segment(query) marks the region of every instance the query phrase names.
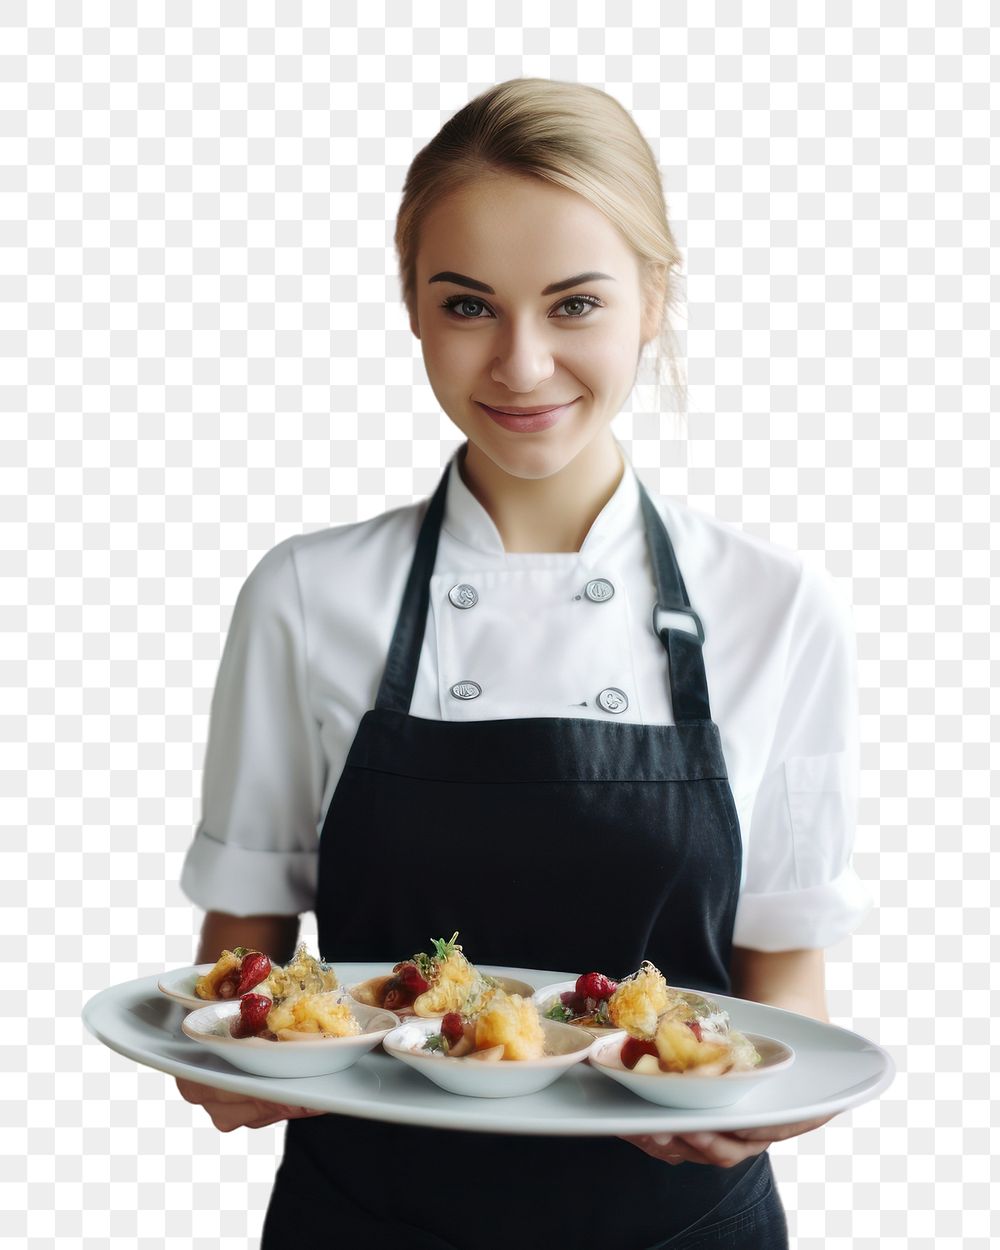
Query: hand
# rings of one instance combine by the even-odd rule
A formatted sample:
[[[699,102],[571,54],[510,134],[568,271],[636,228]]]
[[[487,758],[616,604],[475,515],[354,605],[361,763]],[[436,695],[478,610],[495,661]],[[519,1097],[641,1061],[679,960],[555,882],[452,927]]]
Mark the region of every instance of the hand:
[[[244,1095],[229,1092],[175,1077],[179,1091],[186,1101],[203,1107],[219,1131],[228,1133],[239,1127],[262,1128],[283,1120],[325,1114],[319,1111],[250,1098]]]
[[[766,1150],[772,1143],[811,1131],[828,1122],[833,1115],[777,1126],[736,1130],[729,1132],[704,1132],[647,1134],[622,1138],[652,1156],[671,1164],[686,1162],[731,1167]]]

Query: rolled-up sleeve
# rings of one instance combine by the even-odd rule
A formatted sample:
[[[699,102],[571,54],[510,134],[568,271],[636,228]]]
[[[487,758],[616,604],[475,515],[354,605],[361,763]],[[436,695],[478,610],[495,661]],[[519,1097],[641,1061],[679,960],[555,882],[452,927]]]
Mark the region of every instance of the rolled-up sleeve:
[[[309,695],[306,633],[292,538],[269,550],[249,575],[237,596],[212,697],[202,784],[201,818],[181,869],[180,888],[191,901],[202,908],[242,916],[257,914],[295,915],[314,907],[318,859],[318,821],[325,777],[324,754]]]
[[[856,661],[854,631],[848,609],[829,576],[809,564],[803,568],[789,618],[786,678],[767,766],[755,800],[745,846],[746,874],[736,914],[733,942],[739,946],[764,951],[827,947],[853,932],[874,902],[853,866],[852,857],[857,819],[858,757]]]

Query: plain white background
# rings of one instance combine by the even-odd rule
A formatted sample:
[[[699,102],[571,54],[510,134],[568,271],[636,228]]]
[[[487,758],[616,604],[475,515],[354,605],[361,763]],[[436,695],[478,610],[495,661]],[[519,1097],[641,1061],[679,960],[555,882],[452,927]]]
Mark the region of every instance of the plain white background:
[[[176,883],[197,818],[209,702],[230,612],[243,579],[264,552],[287,535],[372,515],[430,493],[459,434],[435,405],[400,301],[391,231],[410,159],[473,94],[506,77],[537,76],[588,82],[629,107],[659,158],[673,227],[687,261],[689,321],[682,332],[692,387],[689,422],[655,411],[643,384],[613,427],[647,485],[822,561],[854,601],[864,748],[856,863],[880,904],[851,938],[828,951],[831,1015],[890,1048],[901,1072],[884,1098],[771,1151],[795,1244],[805,1250],[984,1250],[996,1230],[991,1182],[990,915],[997,858],[991,848],[991,444],[989,7],[981,4],[625,6],[550,3],[523,23],[520,7],[364,6],[303,4],[141,6],[38,3],[6,3],[0,16],[0,498],[3,586],[2,918],[6,969],[2,1181],[7,1244],[35,1247],[243,1247],[256,1242],[282,1140],[276,1128],[221,1136],[166,1078],[113,1054],[82,1029],[83,1001],[107,985],[191,962],[201,918]]]

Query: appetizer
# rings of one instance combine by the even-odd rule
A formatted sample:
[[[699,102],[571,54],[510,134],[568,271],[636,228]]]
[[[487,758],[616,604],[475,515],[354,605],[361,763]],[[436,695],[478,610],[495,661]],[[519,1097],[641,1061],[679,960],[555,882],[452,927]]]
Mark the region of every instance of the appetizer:
[[[560,993],[558,999],[543,1013],[546,1018],[587,1028],[609,1028],[613,1026],[608,1015],[608,1003],[618,984],[601,972],[588,972],[578,977],[574,990]]]
[[[240,998],[240,1014],[232,1018],[229,1027],[230,1035],[236,1038],[257,1037],[273,1041],[293,1041],[303,1038],[356,1036],[362,1033],[362,1026],[343,999],[333,991],[309,992],[294,991],[286,997],[274,999],[262,994],[249,993]]]
[[[198,977],[195,986],[195,994],[199,999],[214,1000],[230,1000],[240,997],[266,979],[272,971],[271,964],[267,956],[253,948],[238,946],[232,950],[224,949],[216,963],[206,974]]]
[[[496,980],[478,971],[468,960],[456,940],[458,936],[457,930],[449,940],[433,939],[434,954],[419,953],[394,965],[391,974],[373,978],[351,988],[351,995],[359,1002],[391,1011],[401,1016],[433,1017],[447,1013],[465,1011],[470,1015],[486,993],[498,987]]]
[[[607,1015],[614,1026],[624,1029],[629,1035],[622,1044],[621,1059],[623,1066],[640,1073],[690,1073],[706,1076],[749,1070],[760,1063],[761,1057],[751,1042],[742,1034],[730,1028],[728,1013],[702,995],[670,988],[659,970],[650,961],[644,961],[639,970],[620,982],[607,1003]]]
[[[307,952],[305,943],[299,942],[291,960],[287,965],[273,967],[258,992],[269,995],[276,1000],[289,996],[294,992],[315,994],[338,988],[338,980],[331,963],[317,960]]]
[[[309,954],[304,943],[299,943],[289,964],[273,966],[262,953],[241,948],[225,951],[214,969],[199,980],[215,991],[214,998],[239,998],[240,1012],[230,1020],[229,1029],[231,1036],[238,1038],[260,1037],[266,1040],[291,1040],[305,1036],[343,1037],[361,1034],[362,1028],[337,990],[338,980],[332,965],[319,961]],[[228,989],[231,984],[237,984],[237,992],[218,993],[220,988]],[[232,970],[234,966],[242,969],[239,982]],[[222,980],[213,976],[221,966],[224,970]],[[227,956],[237,958],[235,964]]]
[[[535,1003],[518,995],[506,993],[497,987],[488,992],[473,1013],[464,1015],[456,1011],[448,1012],[441,1021],[441,1032],[427,1036],[422,1048],[455,1058],[467,1057],[487,1062],[506,1060],[540,1059],[544,1055],[545,1035]]]

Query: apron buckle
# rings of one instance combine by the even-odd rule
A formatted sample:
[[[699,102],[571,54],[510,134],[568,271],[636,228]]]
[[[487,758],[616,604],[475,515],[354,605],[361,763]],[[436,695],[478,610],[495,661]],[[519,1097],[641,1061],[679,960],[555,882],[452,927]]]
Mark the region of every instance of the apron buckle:
[[[652,630],[657,637],[661,637],[661,630],[677,627],[671,625],[657,626],[657,611],[689,617],[695,628],[691,630],[689,622],[682,622],[682,630],[687,633],[696,633],[699,643],[703,644],[705,640],[705,633],[701,619],[694,609],[687,605],[672,605],[666,608],[658,602],[654,602],[651,617]]]

